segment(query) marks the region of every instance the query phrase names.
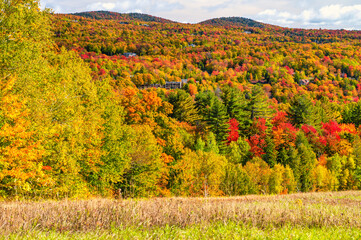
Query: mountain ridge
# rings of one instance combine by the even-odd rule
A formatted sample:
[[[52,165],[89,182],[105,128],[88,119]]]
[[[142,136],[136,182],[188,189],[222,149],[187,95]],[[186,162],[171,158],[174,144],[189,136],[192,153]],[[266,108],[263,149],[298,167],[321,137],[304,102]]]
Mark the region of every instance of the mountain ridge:
[[[89,11],[85,12],[82,12],[72,13],[69,15],[73,15],[87,18],[101,20],[99,19],[112,20],[119,20],[124,21],[137,20],[141,20],[147,22],[171,23],[176,23],[178,22],[167,19],[150,15],[149,14],[137,13],[121,13],[109,11]]]
[[[78,16],[92,19],[101,20],[101,19],[108,20],[117,20],[124,21],[139,20],[147,22],[170,23],[181,23],[179,22],[168,19],[155,16],[149,14],[139,13],[123,13],[108,11],[100,11],[90,11],[82,12],[70,13],[70,15]],[[233,25],[245,27],[266,28],[274,25],[267,24],[249,18],[241,17],[221,17],[219,18],[214,18],[205,20],[197,23],[192,23],[195,24],[207,25],[220,26],[226,26]]]
[[[203,21],[198,24],[201,24],[206,25],[223,26],[232,25],[236,25],[244,27],[248,27],[265,28],[271,26],[273,26],[272,25],[259,22],[249,18],[241,17],[222,17],[218,18],[214,18]]]

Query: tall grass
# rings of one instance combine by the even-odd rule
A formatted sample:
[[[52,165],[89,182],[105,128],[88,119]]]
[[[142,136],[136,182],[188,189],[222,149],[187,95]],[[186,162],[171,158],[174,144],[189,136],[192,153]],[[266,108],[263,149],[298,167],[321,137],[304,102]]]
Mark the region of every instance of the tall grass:
[[[193,226],[206,226],[219,223],[236,223],[248,228],[266,229],[290,227],[301,228],[335,228],[339,227],[346,228],[361,229],[361,192],[337,192],[333,193],[312,193],[275,196],[250,196],[226,198],[160,198],[144,200],[112,200],[108,199],[74,200],[31,202],[0,202],[0,235],[6,235],[21,232],[37,231],[44,232],[48,231],[61,232],[77,232],[108,231],[112,229],[132,227],[150,229],[166,227],[185,228]]]
[[[230,222],[225,223],[219,223],[211,224],[207,226],[197,225],[188,226],[184,228],[169,226],[146,229],[139,227],[118,228],[104,231],[100,230],[88,232],[59,232],[53,231],[47,232],[35,231],[31,231],[9,235],[0,239],[12,239],[16,240],[23,239],[50,240],[60,239],[95,240],[115,240],[119,239],[124,240],[136,240],[153,239],[157,240],[164,239],[170,240],[177,239],[190,239],[188,240],[202,239],[206,240],[211,239],[230,239],[234,240],[239,239],[286,239],[309,240],[313,239],[318,240],[334,240],[361,239],[361,231],[354,229],[334,227],[322,228],[304,228],[287,226],[280,228],[275,228],[261,229],[253,227],[250,228],[238,223]]]

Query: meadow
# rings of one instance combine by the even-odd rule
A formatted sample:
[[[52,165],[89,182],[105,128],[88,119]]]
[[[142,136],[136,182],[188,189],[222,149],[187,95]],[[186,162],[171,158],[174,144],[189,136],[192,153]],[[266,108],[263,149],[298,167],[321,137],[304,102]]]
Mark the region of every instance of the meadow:
[[[0,202],[0,233],[1,239],[246,239],[361,239],[361,191],[349,191],[347,192],[301,193],[287,195],[230,197],[210,198],[167,198],[114,200],[108,199],[74,200],[26,202]]]

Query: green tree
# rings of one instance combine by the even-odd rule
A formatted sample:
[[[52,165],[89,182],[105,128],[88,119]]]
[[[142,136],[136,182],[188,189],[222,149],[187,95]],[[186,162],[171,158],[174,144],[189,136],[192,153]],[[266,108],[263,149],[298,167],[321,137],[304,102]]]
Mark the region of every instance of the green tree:
[[[213,152],[217,154],[219,153],[219,148],[216,139],[215,135],[211,132],[207,135],[206,143],[203,149],[199,149],[199,150],[203,150],[205,152]],[[200,147],[202,145],[201,141],[200,143]]]
[[[361,189],[361,140],[359,136],[356,136],[356,137],[353,143],[353,150],[354,148],[353,155],[355,163],[355,170],[354,174],[355,178],[355,184],[357,185],[358,189]]]
[[[198,110],[196,109],[194,101],[192,97],[183,90],[178,90],[174,92],[173,92],[169,95],[168,100],[173,106],[173,112],[169,115],[172,117],[177,119],[178,121],[185,122],[189,123],[193,125],[198,121],[200,120],[200,116],[198,114]]]
[[[273,111],[270,107],[269,103],[268,102],[268,98],[265,94],[262,87],[258,85],[254,85],[252,89],[252,90],[248,96],[249,98],[247,106],[247,110],[248,110],[250,116],[250,120],[252,120],[262,118],[266,119],[271,117]]]
[[[299,170],[299,176],[300,190],[303,192],[308,192],[308,191],[312,190],[313,184],[313,175],[312,177],[313,170],[316,166],[316,156],[303,133],[299,132],[297,136],[296,145],[300,159]]]
[[[212,131],[215,135],[217,141],[220,146],[224,145],[227,138],[228,129],[229,127],[228,122],[229,118],[227,114],[226,110],[222,102],[218,99],[214,99],[210,109],[209,114],[206,119],[206,121],[209,127],[210,131]]]
[[[202,116],[203,120],[207,119],[208,116],[210,111],[211,106],[216,97],[214,93],[210,91],[203,91],[205,92],[201,92],[196,95],[195,100],[196,107],[200,115]]]
[[[356,102],[358,103],[350,103],[346,105],[342,114],[343,123],[353,123],[357,128],[361,123],[361,101]]]
[[[287,112],[289,120],[294,126],[299,127],[304,124],[306,124],[311,125],[316,127],[318,126],[320,122],[314,107],[310,99],[305,95],[300,95],[298,96],[297,96],[291,101],[290,106]]]
[[[226,152],[226,156],[229,161],[234,164],[245,164],[248,160],[249,157],[250,159],[250,151],[249,153],[250,147],[248,143],[248,142],[241,138],[240,138],[236,141],[238,142],[231,142],[227,148]]]
[[[228,116],[235,119],[239,122],[242,127],[246,121],[250,118],[249,113],[245,111],[247,104],[246,100],[244,96],[240,90],[226,86],[221,89],[223,90],[222,91],[221,98],[226,108]]]
[[[340,181],[339,180],[341,175],[342,169],[342,162],[345,161],[346,156],[339,156],[339,154],[335,154],[335,155],[329,158],[328,157],[327,166],[328,170],[331,172],[333,179],[332,177],[331,186],[331,190],[337,191],[338,190],[340,185]]]
[[[129,150],[129,155],[131,159],[129,168],[124,173],[124,181],[122,181],[117,184],[117,188],[121,189],[125,196],[130,197],[147,197],[156,196],[159,190],[157,184],[161,177],[161,171],[164,165],[161,159],[161,148],[157,145],[157,141],[149,127],[140,125],[138,126],[133,126],[129,133],[130,139],[130,145],[132,146]]]
[[[194,150],[199,151],[197,150],[204,151],[205,149],[206,143],[201,139],[203,138],[198,137],[200,138],[197,138],[194,148]]]
[[[46,60],[42,56],[44,52],[48,52],[52,48],[52,43],[50,40],[51,32],[50,34],[49,16],[48,11],[41,11],[39,8],[39,2],[31,0],[14,1],[2,0],[0,2],[0,53],[0,70],[3,75],[12,74],[17,74],[18,76],[15,87],[18,88],[25,87],[34,78],[36,73],[41,72]]]
[[[196,151],[196,152],[186,149],[185,153],[182,158],[174,167],[178,171],[177,178],[177,184],[175,185],[175,189],[173,189],[176,195],[205,196],[215,196],[222,195],[220,188],[227,164],[227,160],[224,156],[211,152]]]
[[[266,146],[264,150],[265,154],[262,157],[265,162],[271,167],[275,166],[275,165],[277,162],[277,155],[278,153],[276,149],[275,150],[275,145],[272,138],[269,136],[267,136],[265,140],[266,144]]]
[[[228,163],[226,167],[224,176],[221,185],[221,189],[224,193],[225,194],[229,196],[236,196],[250,194],[256,194],[257,192],[256,190],[257,188],[253,182],[251,180],[247,173],[242,166],[243,165],[238,164]]]
[[[133,132],[130,126],[124,125],[124,112],[116,100],[118,100],[113,93],[108,80],[104,79],[103,81],[98,81],[97,86],[99,98],[103,111],[102,117],[104,120],[103,127],[102,150],[101,163],[99,167],[99,171],[90,175],[88,181],[102,194],[106,196],[114,194],[117,184],[124,181],[124,172],[129,170],[131,161],[130,154],[133,146],[131,145]]]
[[[325,123],[330,121],[334,121],[341,122],[342,118],[341,113],[341,108],[339,104],[330,101],[327,97],[323,96],[322,98],[317,101],[314,107],[315,107],[315,113],[317,113],[320,121]]]
[[[300,190],[301,187],[300,182],[300,178],[301,172],[300,167],[301,161],[300,156],[298,153],[298,149],[294,147],[292,145],[288,151],[287,166],[288,164],[293,171],[294,177],[297,184],[297,190]],[[282,164],[285,165],[286,163]]]

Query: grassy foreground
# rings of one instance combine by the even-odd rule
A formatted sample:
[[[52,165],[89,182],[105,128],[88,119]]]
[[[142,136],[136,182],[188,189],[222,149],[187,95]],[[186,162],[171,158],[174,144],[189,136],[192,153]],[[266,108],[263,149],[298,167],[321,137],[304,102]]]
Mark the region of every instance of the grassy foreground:
[[[49,232],[33,231],[27,232],[20,234],[12,234],[2,239],[36,239],[40,240],[63,239],[91,239],[95,240],[100,239],[110,239],[114,240],[119,239],[167,239],[230,239],[234,240],[237,239],[302,239],[306,240],[313,239],[335,240],[352,239],[361,239],[361,231],[357,229],[337,228],[333,227],[329,228],[303,228],[285,227],[274,229],[261,229],[253,227],[249,228],[239,225],[233,222],[212,224],[206,227],[197,225],[184,228],[176,227],[164,227],[152,229],[147,229],[130,227],[123,229],[117,229],[105,231],[95,231],[83,233],[79,232],[74,233],[66,232],[61,233],[53,231]]]
[[[226,198],[172,198],[141,200],[111,200],[107,199],[50,201],[38,202],[0,202],[0,234],[2,239],[245,239],[361,239],[361,192],[353,192],[317,193],[297,194],[277,196],[250,196]]]

